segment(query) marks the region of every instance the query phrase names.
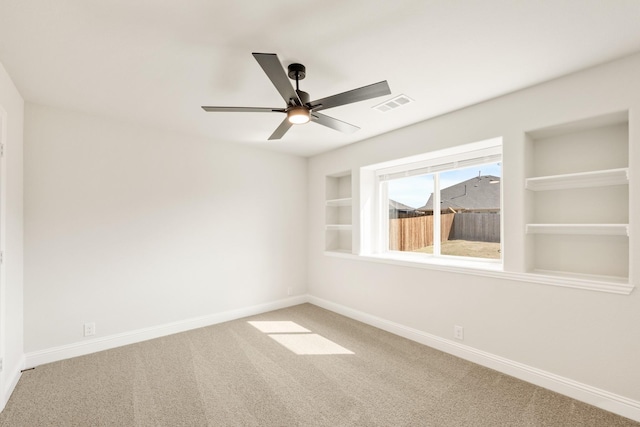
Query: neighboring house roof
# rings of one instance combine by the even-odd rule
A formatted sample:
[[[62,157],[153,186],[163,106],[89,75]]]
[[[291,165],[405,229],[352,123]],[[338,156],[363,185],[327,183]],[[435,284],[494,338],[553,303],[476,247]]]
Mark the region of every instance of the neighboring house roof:
[[[441,190],[441,210],[446,210],[450,208],[455,211],[462,210],[491,210],[500,208],[500,185],[496,182],[500,182],[500,177],[489,175],[472,178]],[[429,198],[425,206],[416,209],[422,211],[433,211],[433,193]]]
[[[389,209],[392,210],[405,211],[409,212],[417,210],[416,209],[407,205],[401,203],[390,199],[389,202]]]

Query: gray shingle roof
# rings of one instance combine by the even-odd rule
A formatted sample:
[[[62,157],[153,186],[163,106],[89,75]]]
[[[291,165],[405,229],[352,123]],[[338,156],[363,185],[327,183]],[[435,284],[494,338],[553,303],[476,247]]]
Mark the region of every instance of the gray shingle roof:
[[[444,210],[451,208],[456,211],[461,210],[491,210],[500,208],[500,184],[499,186],[500,177],[489,175],[472,178],[441,190],[441,209]],[[433,193],[429,198],[425,206],[417,209],[421,211],[433,211]]]
[[[401,203],[394,200],[389,199],[389,207],[390,211],[391,209],[410,212],[415,210],[415,208],[409,206]]]

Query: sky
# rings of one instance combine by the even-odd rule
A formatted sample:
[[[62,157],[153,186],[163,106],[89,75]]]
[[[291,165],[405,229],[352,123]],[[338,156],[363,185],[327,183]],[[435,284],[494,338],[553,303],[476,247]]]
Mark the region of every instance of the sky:
[[[429,174],[392,180],[388,181],[388,198],[417,209],[425,205],[429,197],[433,192],[433,175]],[[458,169],[440,173],[440,184],[441,190],[471,178],[481,175],[491,175],[501,177],[501,163],[494,163],[492,164],[478,165],[463,169]]]

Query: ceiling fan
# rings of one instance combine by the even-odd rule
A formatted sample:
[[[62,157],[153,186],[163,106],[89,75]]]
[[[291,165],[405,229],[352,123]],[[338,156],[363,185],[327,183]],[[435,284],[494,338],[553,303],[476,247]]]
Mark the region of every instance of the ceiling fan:
[[[227,107],[205,106],[201,107],[208,112],[272,112],[285,113],[287,116],[268,139],[273,140],[281,139],[293,124],[302,124],[312,121],[324,126],[346,133],[351,133],[357,131],[359,127],[339,120],[320,113],[318,111],[386,95],[391,93],[387,81],[383,81],[331,96],[311,101],[308,93],[299,89],[299,81],[304,79],[306,75],[306,69],[304,65],[296,63],[289,64],[286,75],[276,54],[270,53],[252,53],[255,58],[285,101],[287,107],[281,108],[243,107]],[[286,77],[296,81],[295,90]]]

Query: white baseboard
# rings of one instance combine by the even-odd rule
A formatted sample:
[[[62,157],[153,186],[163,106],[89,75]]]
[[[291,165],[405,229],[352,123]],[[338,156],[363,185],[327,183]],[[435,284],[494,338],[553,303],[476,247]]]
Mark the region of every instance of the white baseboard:
[[[300,304],[307,302],[307,295],[301,295],[267,303],[184,320],[147,328],[107,336],[85,341],[37,351],[25,354],[25,366],[29,368],[44,364],[80,356],[135,343],[220,323]]]
[[[418,330],[313,296],[308,296],[308,302],[318,306],[389,332],[481,365],[578,400],[631,419],[640,422],[640,402],[548,372],[486,352]]]
[[[23,366],[27,368],[122,346],[228,321],[300,304],[307,302],[411,340],[445,352],[556,392],[636,421],[640,421],[640,402],[548,372],[415,329],[360,311],[310,295],[302,295],[268,303],[214,314],[186,320],[109,336],[34,352],[26,354]],[[8,399],[20,376],[18,369],[7,387],[5,398]],[[4,406],[5,402],[0,402]]]
[[[2,399],[0,402],[0,412],[4,409],[18,382],[21,376],[21,372],[24,366],[25,362],[24,356],[22,356],[18,364],[14,368],[10,369],[5,368],[8,381],[6,381],[5,386],[3,391],[2,389]]]

